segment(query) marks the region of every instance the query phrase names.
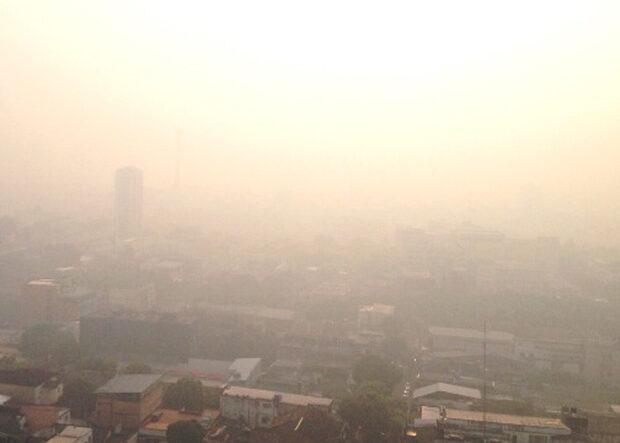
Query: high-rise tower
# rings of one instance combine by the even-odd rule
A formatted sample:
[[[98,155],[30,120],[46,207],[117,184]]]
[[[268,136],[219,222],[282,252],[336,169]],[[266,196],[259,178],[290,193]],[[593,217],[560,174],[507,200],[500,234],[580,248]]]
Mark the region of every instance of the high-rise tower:
[[[143,201],[143,175],[142,170],[134,167],[125,167],[117,170],[115,174],[115,200],[114,204],[115,214],[115,238],[120,240],[138,236],[141,229]]]

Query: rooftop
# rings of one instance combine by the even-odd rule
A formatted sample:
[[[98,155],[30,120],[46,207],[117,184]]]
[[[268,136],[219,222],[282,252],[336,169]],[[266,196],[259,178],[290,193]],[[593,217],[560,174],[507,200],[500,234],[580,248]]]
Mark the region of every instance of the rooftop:
[[[523,416],[493,413],[486,413],[486,418],[484,413],[480,411],[471,411],[446,409],[446,417],[450,420],[463,420],[477,422],[483,422],[519,426],[546,428],[553,428],[561,430],[569,430],[560,419],[543,417]]]
[[[275,396],[279,395],[282,403],[299,406],[305,406],[309,405],[329,407],[333,402],[333,400],[329,398],[301,395],[297,394],[283,393],[267,390],[257,389],[235,386],[229,386],[224,390],[223,395],[228,396],[242,397],[272,401],[274,400]]]
[[[138,394],[145,391],[160,380],[161,375],[151,374],[126,374],[122,375],[118,375],[106,383],[106,384],[95,391],[96,393],[127,394]]]
[[[466,338],[479,340],[483,340],[485,337],[485,332],[473,329],[458,328],[438,327],[431,326],[429,329],[430,334],[435,336],[452,337]],[[496,331],[486,331],[486,339],[490,341],[501,341],[512,342],[514,339],[514,335],[506,332]]]
[[[481,394],[478,389],[470,388],[441,382],[418,388],[413,391],[413,398],[418,398],[440,392],[473,399],[481,399]]]
[[[72,443],[81,438],[86,437],[92,434],[92,429],[85,427],[67,426],[62,432],[48,441],[48,443]]]
[[[447,421],[462,421],[478,423],[483,423],[534,428],[549,429],[565,434],[570,434],[570,429],[562,423],[560,419],[554,418],[512,415],[487,412],[486,414],[480,411],[471,411],[451,409],[445,409],[445,417]],[[422,406],[421,411],[421,421],[432,420],[438,420],[442,418],[439,408]]]
[[[170,409],[162,409],[158,410],[145,420],[141,427],[141,430],[156,431],[161,431],[165,432],[168,426],[178,421],[191,420],[203,421],[215,419],[219,414],[219,410],[205,410],[201,413],[197,414]]]

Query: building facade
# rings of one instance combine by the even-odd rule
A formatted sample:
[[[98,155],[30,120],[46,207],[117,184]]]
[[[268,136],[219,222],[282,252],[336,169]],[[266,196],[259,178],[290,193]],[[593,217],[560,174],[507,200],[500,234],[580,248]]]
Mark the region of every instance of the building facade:
[[[273,391],[233,386],[229,386],[224,391],[220,399],[220,413],[225,418],[240,420],[251,428],[263,428],[271,426],[274,418],[308,406],[312,406],[327,411],[331,410],[333,403],[333,399],[294,394],[280,393]]]
[[[59,400],[63,393],[63,385],[55,375],[45,370],[21,368],[13,370],[0,370],[0,394],[11,397],[12,399],[21,403],[40,405],[49,405],[54,404]]]
[[[138,430],[142,422],[160,406],[163,396],[163,386],[158,375],[140,374],[138,375],[118,375],[95,392],[96,396],[95,423],[99,426],[105,428],[119,428],[123,430]]]

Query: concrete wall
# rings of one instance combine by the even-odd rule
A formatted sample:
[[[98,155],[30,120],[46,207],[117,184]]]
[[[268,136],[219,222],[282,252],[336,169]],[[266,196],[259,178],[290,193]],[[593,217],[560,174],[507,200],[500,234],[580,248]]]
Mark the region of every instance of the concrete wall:
[[[128,398],[122,394],[98,394],[97,396],[95,417],[97,425],[104,427],[113,427],[119,425],[124,429],[139,429],[142,422],[160,406],[163,394],[163,389],[162,385],[158,383],[145,392],[142,396],[137,395],[135,400]]]
[[[278,415],[278,411],[273,402],[269,400],[263,400],[223,395],[220,400],[220,411],[223,417],[234,419],[242,417],[250,428],[263,427],[268,427],[273,419]]]

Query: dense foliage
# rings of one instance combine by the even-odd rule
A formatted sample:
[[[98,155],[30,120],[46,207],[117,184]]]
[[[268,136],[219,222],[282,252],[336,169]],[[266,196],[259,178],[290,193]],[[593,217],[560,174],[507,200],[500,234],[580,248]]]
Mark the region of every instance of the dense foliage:
[[[36,361],[44,362],[48,366],[63,366],[75,361],[79,358],[79,349],[78,344],[71,334],[54,325],[46,324],[41,324],[29,328],[22,334],[20,348],[25,356]]]
[[[341,400],[339,409],[341,418],[348,423],[353,434],[358,440],[364,443],[397,442],[402,432],[405,419],[405,414],[403,405],[395,401],[388,396],[379,384],[372,383],[359,386],[355,393]]]
[[[168,387],[164,395],[163,402],[166,407],[179,410],[196,411],[202,411],[204,408],[204,398],[202,386],[202,383],[198,380],[190,378],[182,378],[172,385]]]
[[[81,378],[76,377],[69,380],[64,384],[63,395],[59,403],[71,409],[72,415],[77,417],[84,418],[94,411],[95,405],[95,394],[94,396],[95,387],[93,384]]]
[[[166,438],[169,443],[202,443],[205,432],[198,422],[194,420],[190,420],[186,421],[179,421],[170,425],[166,431]]]
[[[353,377],[357,384],[370,383],[380,383],[384,385],[387,392],[391,392],[395,385],[401,379],[402,375],[398,368],[392,363],[377,355],[367,355],[358,360],[353,369]]]

